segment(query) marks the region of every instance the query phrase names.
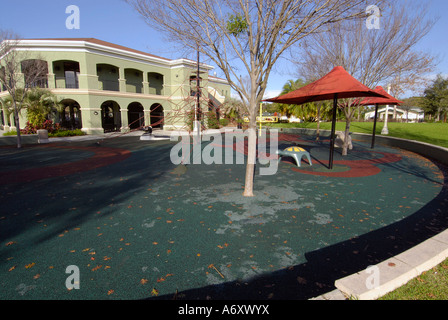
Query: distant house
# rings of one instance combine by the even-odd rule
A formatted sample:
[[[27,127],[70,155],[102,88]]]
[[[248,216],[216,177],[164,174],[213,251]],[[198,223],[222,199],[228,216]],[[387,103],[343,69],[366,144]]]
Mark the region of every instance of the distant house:
[[[78,128],[89,134],[96,134],[112,131],[124,132],[147,125],[172,129],[179,129],[186,126],[188,112],[192,110],[197,102],[196,94],[197,62],[187,59],[172,60],[93,38],[68,38],[64,39],[21,39],[16,46],[17,50],[26,52],[27,60],[40,60],[46,64],[44,80],[27,86],[49,88],[65,106],[61,119],[67,127]],[[203,113],[220,106],[232,93],[227,81],[208,74],[214,67],[201,63],[199,71],[200,87],[200,104]],[[0,121],[6,128],[15,129],[12,115],[7,120],[5,116]],[[26,112],[22,112],[20,123],[22,129],[26,123]],[[8,96],[8,92],[0,86],[0,97]]]
[[[413,107],[408,110],[401,108],[398,105],[395,109],[395,115],[396,113],[395,120],[402,122],[419,122],[424,120],[424,112],[421,108]],[[386,106],[378,108],[378,120],[384,121],[386,114]],[[394,120],[394,106],[388,106],[387,112],[388,114],[388,120]],[[373,109],[364,115],[366,121],[374,119],[375,114],[375,110]]]

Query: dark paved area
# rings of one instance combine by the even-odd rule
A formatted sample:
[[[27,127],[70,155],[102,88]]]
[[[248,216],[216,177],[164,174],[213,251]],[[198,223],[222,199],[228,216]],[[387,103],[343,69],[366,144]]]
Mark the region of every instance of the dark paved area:
[[[301,169],[294,166],[287,157],[280,163],[277,174],[270,176],[255,175],[255,198],[242,198],[245,165],[216,164],[176,166],[170,162],[170,151],[175,143],[168,141],[140,141],[137,136],[103,140],[99,146],[93,141],[27,146],[20,151],[12,147],[0,147],[0,202],[0,299],[172,299],[174,295],[178,299],[307,299],[332,290],[335,280],[392,256],[447,228],[447,173],[441,165],[410,152],[381,146],[372,151],[367,144],[354,141],[354,149],[346,158],[336,151],[334,171],[327,170],[328,141],[316,143],[313,137],[280,134],[279,148],[297,144],[308,150],[312,157],[313,167],[303,160]],[[67,290],[65,283],[68,276],[65,271],[70,264],[80,268],[80,289]]]

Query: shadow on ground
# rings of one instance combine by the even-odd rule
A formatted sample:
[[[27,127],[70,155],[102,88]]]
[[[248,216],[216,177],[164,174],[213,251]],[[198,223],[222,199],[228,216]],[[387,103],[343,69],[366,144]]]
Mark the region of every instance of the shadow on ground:
[[[305,254],[307,262],[253,278],[248,281],[234,281],[216,285],[210,285],[161,296],[147,297],[152,300],[168,300],[172,299],[199,300],[301,300],[313,298],[335,289],[334,284],[336,280],[365,269],[370,265],[376,264],[409,249],[448,228],[448,215],[446,214],[448,205],[448,168],[438,165],[444,175],[444,186],[438,195],[416,213],[400,221],[363,235],[314,251]]]

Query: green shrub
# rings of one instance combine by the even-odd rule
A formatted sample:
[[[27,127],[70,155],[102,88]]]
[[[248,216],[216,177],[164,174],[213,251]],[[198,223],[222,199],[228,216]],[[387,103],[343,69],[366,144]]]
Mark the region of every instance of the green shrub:
[[[12,130],[12,131],[7,132],[3,133],[3,136],[15,136],[17,135],[17,131]]]
[[[219,129],[219,122],[217,117],[216,112],[212,111],[208,111],[206,115],[207,115],[207,127],[210,129]]]
[[[220,125],[224,126],[224,127],[228,125],[230,121],[228,118],[223,118],[219,120]]]
[[[53,133],[49,133],[49,137],[61,137],[78,136],[82,136],[86,134],[82,131],[83,130],[77,129],[75,130],[65,130],[57,131]]]

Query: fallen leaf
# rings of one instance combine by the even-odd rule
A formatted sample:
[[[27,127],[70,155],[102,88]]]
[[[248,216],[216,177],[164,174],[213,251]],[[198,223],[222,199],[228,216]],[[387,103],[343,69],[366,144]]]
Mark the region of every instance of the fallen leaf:
[[[305,285],[307,284],[307,280],[305,278],[298,276],[297,278],[297,282],[300,284]]]
[[[151,295],[154,296],[155,295],[156,297],[159,293],[159,291],[157,289],[153,288],[151,292]]]
[[[114,289],[113,291],[112,289],[108,291],[107,294],[110,295],[114,293]]]
[[[102,266],[103,265],[98,265],[91,270],[91,271],[95,271],[99,270]]]
[[[140,284],[144,285],[149,281],[146,279],[141,279],[140,282]]]
[[[26,270],[27,269],[31,268],[35,266],[35,265],[34,261],[33,263],[31,263],[25,266]]]

